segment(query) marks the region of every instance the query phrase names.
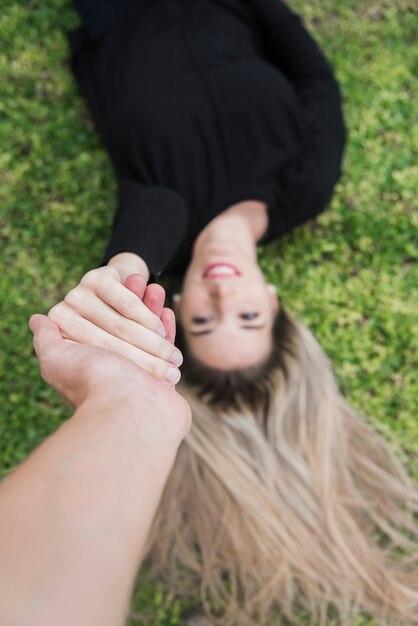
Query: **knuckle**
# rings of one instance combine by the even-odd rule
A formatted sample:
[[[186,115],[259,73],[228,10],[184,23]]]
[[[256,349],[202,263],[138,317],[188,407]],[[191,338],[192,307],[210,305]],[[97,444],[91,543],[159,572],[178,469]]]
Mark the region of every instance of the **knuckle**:
[[[108,284],[109,276],[104,273],[97,273],[94,278],[94,282],[92,283],[91,288],[94,290],[103,290],[107,288]]]
[[[150,365],[150,372],[155,378],[164,380],[167,369],[167,367],[164,363],[164,362],[157,358],[152,358]]]
[[[103,270],[103,274],[107,276],[115,279],[119,282],[121,282],[121,277],[119,272],[116,267],[110,266],[105,266],[107,267],[99,268]]]
[[[159,357],[166,361],[170,359],[174,352],[174,349],[172,344],[166,340],[157,336],[156,344],[155,346],[155,350]]]
[[[138,312],[138,304],[139,300],[131,292],[127,291],[127,292],[120,296],[120,305],[128,314],[133,315]]]
[[[142,321],[143,325],[147,327],[148,329],[152,330],[156,330],[161,324],[161,323],[157,316],[147,309],[143,312]]]
[[[97,274],[98,270],[97,269],[93,269],[86,273],[82,278],[80,282],[80,284],[86,285],[88,287],[94,286],[95,283],[97,278]]]
[[[80,299],[80,290],[76,287],[68,292],[64,298],[64,302],[69,306],[73,308],[75,308],[79,305]]]
[[[130,343],[133,343],[134,335],[133,331],[128,324],[122,321],[115,321],[113,328],[114,334],[118,337]]]
[[[107,285],[110,278],[111,279],[116,279],[120,280],[119,274],[116,269],[112,267],[107,266],[93,269],[86,273],[79,283],[93,290]]]
[[[156,330],[161,324],[159,318],[147,308],[141,300],[128,290],[120,296],[120,305],[125,314],[143,326],[151,330]]]
[[[48,314],[48,318],[57,323],[62,320],[64,314],[65,306],[64,302],[60,302],[51,308]]]

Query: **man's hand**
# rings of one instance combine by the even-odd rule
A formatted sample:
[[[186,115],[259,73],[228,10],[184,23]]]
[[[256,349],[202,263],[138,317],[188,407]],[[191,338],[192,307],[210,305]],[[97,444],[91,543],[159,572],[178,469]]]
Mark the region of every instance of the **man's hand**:
[[[102,404],[108,399],[132,400],[138,407],[143,407],[147,414],[162,416],[163,422],[161,428],[167,427],[182,430],[183,437],[190,425],[190,409],[187,403],[175,390],[144,371],[130,360],[114,352],[93,346],[83,345],[63,339],[57,326],[49,319],[42,315],[33,315],[29,323],[34,336],[34,345],[44,380],[53,387],[76,409],[89,398]]]
[[[70,340],[103,348],[116,352],[126,357],[159,379],[175,385],[181,376],[178,368],[182,361],[181,353],[174,346],[175,323],[173,313],[163,307],[165,292],[159,285],[146,285],[145,278],[139,275],[132,275],[125,279],[122,273],[115,267],[107,266],[90,271],[85,275],[77,286],[68,293],[64,300],[53,307],[49,312],[48,317],[57,324],[63,337]]]

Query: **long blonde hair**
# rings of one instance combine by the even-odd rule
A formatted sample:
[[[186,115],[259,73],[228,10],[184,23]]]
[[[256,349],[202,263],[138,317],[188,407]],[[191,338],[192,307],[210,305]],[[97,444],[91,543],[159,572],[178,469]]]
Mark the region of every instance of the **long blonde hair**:
[[[409,626],[418,623],[418,527],[415,516],[418,511],[418,494],[403,468],[386,445],[350,408],[336,387],[329,361],[309,331],[282,310],[276,324],[274,354],[266,370],[253,374],[253,381],[226,385],[226,399],[233,388],[235,402],[222,402],[222,387],[191,366],[192,378],[179,389],[190,402],[193,414],[193,426],[178,454],[148,541],[151,571],[166,583],[172,592],[196,594],[197,588],[207,613],[218,623],[245,626],[263,625],[271,614],[279,621],[296,623],[309,613],[312,624],[350,624],[357,613],[364,612],[382,624]]]

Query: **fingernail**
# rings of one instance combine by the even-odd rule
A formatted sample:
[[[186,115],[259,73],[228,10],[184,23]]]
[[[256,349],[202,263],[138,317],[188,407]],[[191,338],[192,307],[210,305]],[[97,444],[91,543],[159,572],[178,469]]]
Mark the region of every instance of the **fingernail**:
[[[166,333],[164,326],[160,326],[156,331],[157,334],[165,339]]]
[[[174,368],[170,368],[167,370],[166,377],[166,382],[173,385],[178,383],[180,379],[181,375],[178,369]]]
[[[179,367],[183,362],[183,357],[180,351],[176,350],[172,355],[170,359],[170,362],[177,367]]]

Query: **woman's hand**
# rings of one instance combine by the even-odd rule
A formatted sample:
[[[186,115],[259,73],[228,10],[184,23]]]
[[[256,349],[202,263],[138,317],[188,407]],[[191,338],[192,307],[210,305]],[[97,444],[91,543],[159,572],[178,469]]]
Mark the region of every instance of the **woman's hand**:
[[[118,268],[107,266],[90,271],[82,279],[78,286],[71,290],[64,299],[50,310],[48,317],[58,325],[64,338],[81,343],[88,344],[114,351],[128,358],[157,378],[176,385],[180,377],[178,367],[182,361],[181,353],[173,346],[175,330],[174,316],[170,310],[163,308],[165,293],[162,287],[155,285],[146,286],[145,279],[138,275],[130,276],[124,282]]]

